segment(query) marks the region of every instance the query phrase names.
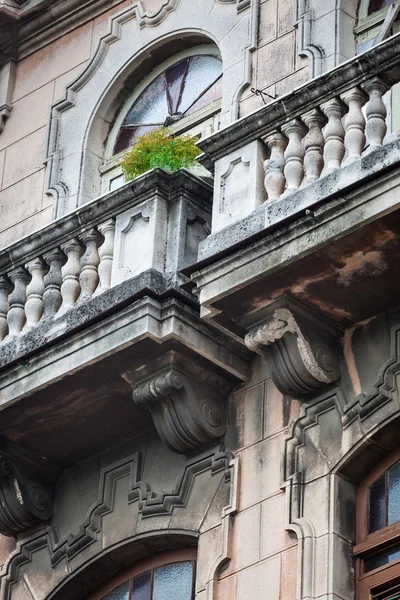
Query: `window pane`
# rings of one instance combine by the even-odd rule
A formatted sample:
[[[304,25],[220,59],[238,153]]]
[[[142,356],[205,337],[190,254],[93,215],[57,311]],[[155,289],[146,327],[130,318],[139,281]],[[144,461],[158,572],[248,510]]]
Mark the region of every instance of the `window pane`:
[[[373,556],[365,561],[365,567],[366,571],[370,571],[380,567],[387,564],[400,558],[400,545],[396,545],[378,554]]]
[[[393,0],[371,0],[369,5],[368,12],[369,15],[385,7],[387,7],[395,1]]]
[[[162,74],[152,83],[147,87],[135,103],[126,116],[123,124],[148,124],[163,123],[169,113],[164,75]]]
[[[152,600],[191,600],[192,596],[192,562],[185,562],[183,563],[178,563],[165,566],[154,571],[154,583],[153,596]]]
[[[185,112],[185,116],[192,114],[204,107],[221,98],[222,94],[222,76],[203,94],[200,97],[193,105],[189,107],[187,111]]]
[[[171,114],[175,114],[177,110],[183,85],[184,75],[185,75],[188,62],[188,59],[186,59],[168,69],[165,74],[171,105]]]
[[[390,468],[389,472],[389,476],[388,505],[388,523],[389,525],[400,521],[400,461],[394,465]]]
[[[128,600],[129,596],[129,582],[126,582],[105,596],[103,600]]]
[[[222,65],[219,59],[209,56],[197,56],[190,59],[190,60],[181,102],[178,108],[179,112],[184,112],[197,100],[204,90],[208,88],[221,74],[222,70]]]
[[[385,474],[382,474],[371,486],[369,492],[369,534],[387,526],[386,511],[385,488]]]
[[[133,145],[135,138],[136,138],[157,128],[160,125],[155,125],[153,126],[141,126],[135,127],[128,129],[122,129],[117,139],[114,150],[114,154],[118,153],[128,148]]]
[[[147,571],[134,579],[133,584],[132,600],[150,600],[151,584],[151,571]]]

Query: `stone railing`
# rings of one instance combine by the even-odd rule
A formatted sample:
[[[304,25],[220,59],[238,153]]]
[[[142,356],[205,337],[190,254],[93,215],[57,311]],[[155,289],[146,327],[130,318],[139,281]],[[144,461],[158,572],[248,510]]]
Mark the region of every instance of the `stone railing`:
[[[206,166],[215,165],[215,180],[212,228],[214,232],[248,215],[267,200],[272,201],[291,194],[350,164],[383,145],[387,131],[387,110],[383,96],[400,80],[400,61],[398,54],[399,34],[374,48],[252,113],[199,143],[204,153],[202,160]]]
[[[111,287],[148,270],[155,270],[173,279],[181,268],[196,260],[198,242],[207,236],[212,192],[211,186],[183,169],[173,176],[160,171],[150,172],[121,188],[85,205],[37,232],[0,251],[0,341],[4,344],[30,331],[40,325],[61,317],[70,310],[104,293]]]
[[[370,151],[382,146],[387,130],[386,120],[387,110],[382,97],[390,88],[390,83],[379,77],[374,77],[360,86],[353,87],[344,93],[318,105],[300,116],[284,124],[279,128],[262,139],[268,147],[270,156],[264,163],[265,175],[264,183],[269,201],[277,199],[284,193],[288,194],[353,161],[362,156],[363,152]],[[363,111],[365,104],[365,118]]]

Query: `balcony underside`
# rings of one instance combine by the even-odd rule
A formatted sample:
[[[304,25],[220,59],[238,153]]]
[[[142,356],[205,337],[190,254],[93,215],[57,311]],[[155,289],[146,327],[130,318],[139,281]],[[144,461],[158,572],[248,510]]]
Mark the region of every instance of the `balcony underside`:
[[[167,355],[183,356],[204,371],[232,385],[245,379],[247,366],[246,354],[236,345],[230,347],[226,339],[199,320],[196,309],[187,302],[187,297],[170,289],[159,274],[144,273],[73,309],[58,319],[38,325],[34,330],[2,345],[3,367],[0,374],[2,433],[28,450],[33,450],[59,466],[64,468],[115,445],[120,444],[154,426],[150,413],[138,406],[132,401],[132,391],[143,370],[154,368]],[[34,341],[37,345],[35,351],[27,351]],[[96,316],[96,306],[99,302],[102,307]],[[110,305],[106,311],[107,296],[110,296]],[[140,294],[134,295],[135,287],[140,289]],[[142,284],[147,276],[147,285]],[[119,297],[120,304],[114,301]]]
[[[199,290],[203,316],[234,336],[242,339],[247,331],[264,318],[269,304],[284,294],[289,295],[325,315],[345,328],[400,305],[400,289],[398,283],[398,266],[400,258],[400,208],[398,190],[400,171],[398,160],[399,139],[395,138],[392,142],[349,166],[347,176],[352,172],[351,185],[336,190],[330,185],[335,174],[274,202],[272,208],[266,202],[256,213],[209,238],[210,245],[219,251],[219,255],[206,256],[207,245],[203,244],[199,254],[205,259],[192,269],[192,277]],[[269,211],[282,215],[273,225],[268,222]],[[325,198],[315,199],[315,191],[325,187]],[[381,165],[380,174],[376,172],[377,164]],[[346,177],[346,173],[337,175]]]

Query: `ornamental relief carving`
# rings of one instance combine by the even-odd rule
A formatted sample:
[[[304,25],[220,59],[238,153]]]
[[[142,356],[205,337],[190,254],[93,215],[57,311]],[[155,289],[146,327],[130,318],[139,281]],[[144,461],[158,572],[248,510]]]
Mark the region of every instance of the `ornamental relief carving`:
[[[245,338],[246,347],[255,352],[260,352],[267,363],[274,383],[281,392],[295,397],[307,395],[325,385],[337,381],[340,376],[340,370],[337,346],[338,331],[333,325],[286,296],[271,305],[269,310],[270,314],[261,325],[249,332]]]

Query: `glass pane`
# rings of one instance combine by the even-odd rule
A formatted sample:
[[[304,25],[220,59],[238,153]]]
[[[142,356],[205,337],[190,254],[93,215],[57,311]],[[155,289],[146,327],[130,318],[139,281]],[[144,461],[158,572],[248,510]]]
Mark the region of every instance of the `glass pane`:
[[[383,474],[372,484],[369,490],[369,533],[379,530],[387,525],[386,510],[385,487],[385,474]]]
[[[171,114],[176,114],[179,102],[182,89],[184,78],[186,71],[188,63],[188,59],[185,59],[168,69],[165,74],[169,96],[170,98]]]
[[[110,180],[109,185],[109,191],[112,191],[117,189],[121,187],[124,183],[124,175],[120,175]]]
[[[400,558],[400,544],[384,551],[381,553],[373,556],[365,561],[365,567],[366,571],[370,571],[385,565]]]
[[[184,112],[197,100],[204,90],[208,88],[221,75],[222,69],[222,65],[220,60],[214,57],[208,56],[195,56],[190,59],[188,70],[186,78],[181,102],[177,109],[181,112]]]
[[[132,600],[150,600],[151,586],[151,571],[147,571],[134,579],[133,583]]]
[[[128,113],[124,121],[123,125],[132,124],[152,124],[164,122],[169,113],[164,75],[162,74],[146,88],[139,98],[134,104]]]
[[[221,77],[203,94],[200,97],[185,113],[185,116],[192,114],[198,110],[204,107],[221,98],[222,94],[222,77]]]
[[[117,588],[104,597],[103,600],[128,600],[129,596],[129,581],[128,581]]]
[[[395,523],[400,521],[400,461],[399,461],[389,469],[388,496],[388,525]]]
[[[154,570],[154,584],[152,600],[191,600],[192,596],[192,562],[185,562],[181,563],[176,563]]]
[[[142,135],[155,129],[161,125],[161,122],[159,125],[147,126],[140,126],[127,129],[122,129],[117,139],[114,150],[114,155],[128,148],[134,144],[134,139]]]
[[[369,15],[377,11],[382,9],[382,8],[390,6],[390,4],[392,4],[394,0],[371,0],[369,5],[368,12]]]

